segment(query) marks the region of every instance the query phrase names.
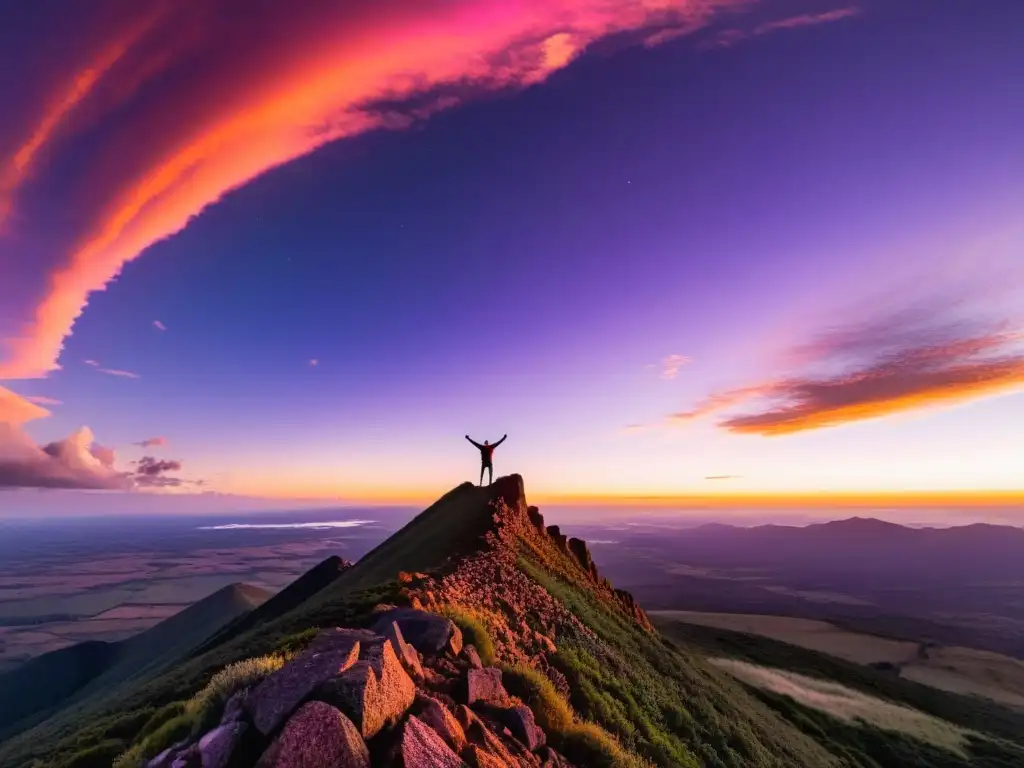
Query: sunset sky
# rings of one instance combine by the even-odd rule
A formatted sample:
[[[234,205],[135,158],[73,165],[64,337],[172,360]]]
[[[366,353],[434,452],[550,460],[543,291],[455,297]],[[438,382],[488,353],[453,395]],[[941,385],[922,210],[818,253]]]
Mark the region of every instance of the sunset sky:
[[[201,496],[426,501],[478,472],[478,454],[464,439],[508,438],[495,455],[496,473],[521,472],[538,498],[818,496],[961,493],[1024,499],[1024,140],[1024,2],[960,0],[350,0],[170,2],[37,0],[5,13],[0,35],[0,492],[0,512],[75,504],[80,489],[168,495],[169,508],[188,510]]]

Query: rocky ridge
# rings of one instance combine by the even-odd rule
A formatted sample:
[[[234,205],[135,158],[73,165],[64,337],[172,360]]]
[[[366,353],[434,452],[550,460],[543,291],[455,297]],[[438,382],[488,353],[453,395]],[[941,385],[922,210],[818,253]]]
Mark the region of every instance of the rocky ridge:
[[[549,663],[561,637],[593,637],[591,629],[520,567],[520,557],[527,552],[569,581],[582,582],[603,601],[651,632],[650,620],[628,593],[615,589],[599,573],[584,541],[564,536],[557,526],[546,526],[538,508],[526,506],[522,477],[514,475],[499,479],[490,489],[486,513],[490,516],[476,544],[429,573],[397,573],[396,605],[377,605],[370,628],[337,627],[321,631],[303,652],[254,687],[237,692],[226,706],[220,724],[197,739],[180,742],[148,762],[149,768],[323,768],[330,766],[395,766],[409,768],[496,767],[572,768],[573,763],[551,748],[530,707],[504,689],[501,669],[483,664],[475,646],[464,642],[461,630],[445,613],[466,613],[481,621],[493,646],[486,655],[509,665],[524,664],[544,673],[561,693],[568,694],[568,681]]]

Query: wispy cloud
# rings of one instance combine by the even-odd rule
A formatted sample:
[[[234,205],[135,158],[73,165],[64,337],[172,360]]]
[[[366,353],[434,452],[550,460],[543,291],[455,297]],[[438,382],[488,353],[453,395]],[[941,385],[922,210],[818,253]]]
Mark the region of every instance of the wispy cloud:
[[[118,369],[98,368],[97,370],[102,373],[114,376],[133,379],[140,379],[139,375],[130,371]]]
[[[177,460],[161,460],[151,456],[145,456],[133,464],[137,467],[134,476],[134,480],[139,486],[152,488],[157,487],[167,488],[181,486],[185,481],[180,478],[167,476],[171,472],[179,472],[182,468],[182,463]]]
[[[750,29],[731,28],[721,31],[705,43],[705,47],[718,48],[731,46],[750,38],[763,36],[777,31],[798,29],[832,23],[859,16],[863,10],[855,5],[825,12],[792,16],[774,20],[760,24]]]
[[[145,448],[165,446],[168,442],[166,438],[162,436],[158,436],[150,438],[132,444],[138,446]]]
[[[316,358],[311,358],[308,363],[310,367],[317,367],[319,364],[319,360]]]
[[[166,331],[167,329],[165,324],[159,320],[153,320],[153,326],[161,331]]]
[[[741,476],[735,475],[710,475],[712,476],[707,476],[703,479],[710,481],[724,481],[736,479],[740,479]]]
[[[86,365],[91,365],[89,366],[97,367],[99,366],[99,362],[95,360],[89,359],[87,359],[83,361]]]
[[[662,365],[661,378],[668,380],[675,379],[680,369],[692,362],[692,358],[676,354],[672,354],[662,360]]]
[[[924,303],[860,323],[829,330],[792,351],[789,359],[798,362],[798,370],[765,382],[714,393],[692,409],[668,416],[670,422],[679,423],[744,406],[744,411],[725,416],[718,424],[728,431],[746,434],[779,435],[834,426],[929,408],[951,406],[1024,389],[1024,334],[1016,324],[947,318],[949,308],[937,303]]]
[[[45,396],[33,395],[35,396],[26,396],[25,399],[38,405],[49,406],[63,405],[63,401]]]
[[[206,3],[164,3],[167,13],[150,17],[146,2],[131,5],[124,24],[92,47],[103,52],[93,63],[66,67],[89,75],[71,77],[49,110],[43,97],[36,113],[45,115],[28,141],[33,157],[64,147],[78,137],[65,116],[89,102],[91,156],[130,145],[132,162],[101,164],[71,183],[95,191],[80,219],[84,224],[46,279],[47,291],[26,312],[20,327],[6,340],[7,356],[0,363],[0,379],[41,377],[57,368],[64,342],[94,292],[103,290],[127,264],[156,242],[178,232],[207,207],[264,172],[308,154],[329,142],[383,128],[402,128],[489,91],[535,85],[569,63],[594,42],[627,32],[655,42],[658,32],[688,33],[711,24],[719,10],[748,7],[749,0],[560,0],[526,3],[483,0],[470,3],[248,3],[244,25],[229,13],[212,13]],[[198,61],[204,63],[204,77],[171,77]],[[137,118],[129,127],[110,116],[131,105]],[[194,34],[189,46],[180,45],[184,29]],[[129,132],[138,125],[159,126],[161,130]],[[95,101],[96,93],[119,95]]]

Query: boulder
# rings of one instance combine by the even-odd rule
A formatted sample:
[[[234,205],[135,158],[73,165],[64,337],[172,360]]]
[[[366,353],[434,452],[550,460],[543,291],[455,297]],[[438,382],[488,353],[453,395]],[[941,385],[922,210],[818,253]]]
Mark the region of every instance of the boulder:
[[[546,743],[546,736],[543,730],[536,724],[533,712],[529,707],[522,705],[502,710],[499,715],[502,722],[509,730],[513,736],[531,751],[536,751]]]
[[[352,720],[363,738],[370,739],[387,725],[398,722],[411,705],[415,697],[415,685],[399,661],[390,641],[378,637],[379,642],[362,646],[360,660],[341,675],[322,683],[315,692],[314,696],[338,708]]]
[[[573,768],[573,765],[567,759],[550,747],[543,747],[540,753],[542,761],[541,768]]]
[[[416,710],[421,721],[431,728],[456,752],[461,752],[467,743],[464,731],[456,718],[442,703],[435,698],[420,694],[416,698]]]
[[[472,668],[477,669],[483,668],[483,664],[475,647],[471,644],[466,644],[462,650],[462,654],[469,663]]]
[[[401,764],[403,768],[465,768],[466,764],[445,742],[435,730],[429,727],[415,716],[410,716],[403,725],[400,743]]]
[[[153,758],[146,764],[148,768],[170,768],[170,767],[178,753],[182,751],[189,746],[189,740],[185,739],[175,743]]]
[[[418,653],[415,648],[406,641],[397,622],[392,621],[381,629],[380,635],[390,641],[396,654],[410,676],[415,680],[421,680],[425,677]]]
[[[231,696],[226,702],[220,723],[225,724],[239,722],[244,719],[244,703],[249,693],[250,688],[242,688]]]
[[[370,759],[368,749],[353,723],[335,708],[322,702],[314,701],[305,704],[288,720],[278,737],[257,763],[258,768],[356,768],[370,768]]]
[[[197,746],[193,744],[178,752],[170,763],[170,768],[201,768],[201,761]]]
[[[234,722],[221,725],[204,735],[198,743],[198,747],[202,768],[227,768],[231,761],[245,732],[249,727],[246,723]]]
[[[446,650],[456,654],[462,649],[462,639],[461,632],[451,620],[436,614],[410,608],[397,608],[381,614],[372,629],[380,634],[384,632],[391,621],[397,623],[405,640],[417,650],[426,655],[442,655]]]
[[[258,730],[265,736],[275,731],[305,698],[320,685],[353,667],[359,657],[360,647],[360,631],[334,629],[321,634],[308,649],[292,661],[267,677],[253,689],[244,702],[244,707]]]
[[[508,703],[509,699],[508,695],[502,684],[502,674],[500,669],[491,667],[482,669],[468,669],[466,680],[466,703],[470,705],[479,702],[498,705],[504,705]]]
[[[470,763],[479,765],[482,758],[476,759],[472,757],[475,747],[487,757],[493,757],[499,761],[493,765],[508,766],[517,766],[518,762],[502,740],[471,710],[463,704],[457,708],[456,715],[457,720],[462,727],[469,743],[467,750],[471,756]],[[492,764],[488,762],[482,764],[488,766]]]

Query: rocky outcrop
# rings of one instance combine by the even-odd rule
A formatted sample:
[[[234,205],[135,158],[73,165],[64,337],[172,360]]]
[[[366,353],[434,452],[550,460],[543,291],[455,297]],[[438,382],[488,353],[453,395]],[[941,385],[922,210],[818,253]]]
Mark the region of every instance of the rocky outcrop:
[[[466,745],[466,739],[465,734],[461,726],[450,710],[435,698],[421,694],[416,697],[416,708],[419,718],[439,735],[453,751],[460,752]]]
[[[502,675],[501,670],[494,668],[486,668],[482,669],[470,668],[466,675],[466,703],[470,705],[481,702],[494,705],[506,705],[510,699],[502,683]]]
[[[409,716],[403,725],[400,741],[400,763],[402,768],[465,768],[466,764],[433,729],[429,727],[415,716]]]
[[[363,738],[370,739],[386,726],[396,723],[411,705],[415,697],[415,685],[397,657],[392,644],[388,639],[378,636],[375,641],[363,641],[359,661],[342,674],[327,681],[317,688],[315,696],[336,706],[352,720]]]
[[[375,632],[384,633],[390,622],[396,623],[406,641],[421,653],[435,655],[450,651],[454,654],[458,654],[462,646],[461,632],[451,619],[424,611],[407,608],[395,608],[380,615],[373,627]]]
[[[474,653],[454,653],[449,631],[445,640],[438,640],[448,620],[436,615],[434,623],[419,611],[403,614],[426,628],[416,636],[431,638],[425,645],[440,651],[422,656],[409,643],[401,654],[395,651],[405,643],[403,626],[394,618],[382,623],[380,617],[399,608],[378,613],[377,630],[339,628],[321,632],[299,656],[250,690],[243,689],[229,699],[219,725],[194,742],[181,742],[149,763],[150,768],[375,768],[380,765],[410,768],[576,768],[545,746],[546,735],[536,724],[532,710],[504,690],[500,669],[474,666]],[[421,670],[415,681],[407,670],[410,666]],[[466,704],[457,704],[452,695],[461,693]]]
[[[359,656],[360,646],[358,633],[339,629],[320,635],[304,653],[287,665],[264,679],[245,700],[244,707],[251,717],[256,728],[265,736],[271,734],[306,697],[321,684],[343,673],[355,664]]]
[[[371,768],[368,749],[353,723],[338,710],[323,702],[313,701],[304,705],[290,718],[278,738],[259,761],[257,768]]]

